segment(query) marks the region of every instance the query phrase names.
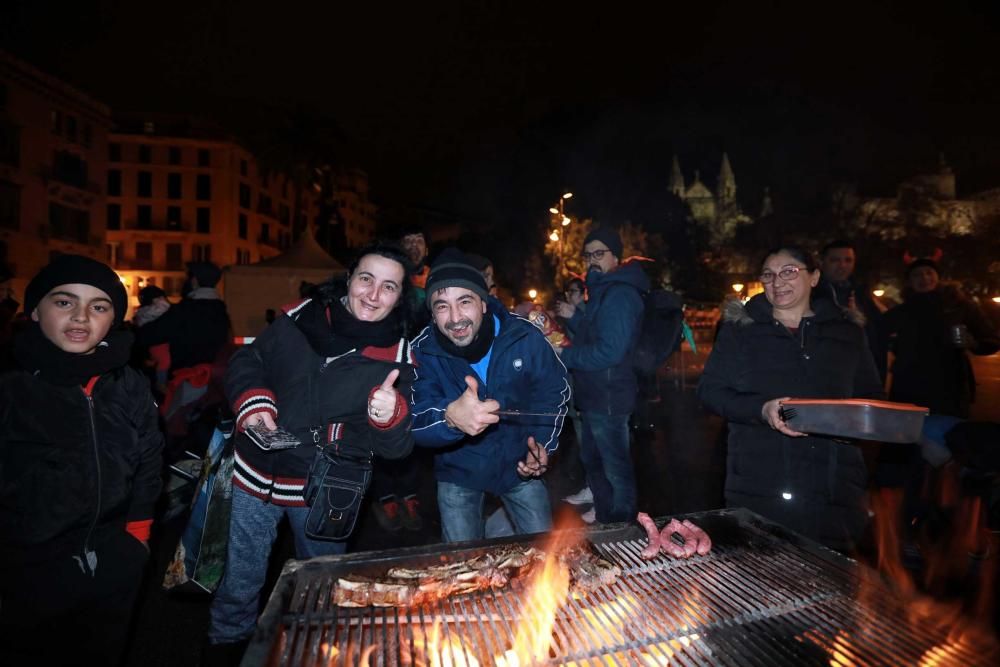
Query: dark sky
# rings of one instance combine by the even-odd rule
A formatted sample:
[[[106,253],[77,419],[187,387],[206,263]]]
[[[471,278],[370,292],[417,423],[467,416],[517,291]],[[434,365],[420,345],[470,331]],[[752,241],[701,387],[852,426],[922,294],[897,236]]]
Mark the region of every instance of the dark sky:
[[[887,3],[669,2],[646,3],[604,2],[595,9],[581,9],[581,3],[456,2],[382,3],[199,0],[55,3],[6,0],[0,22],[0,45],[44,69],[65,78],[117,109],[195,112],[227,121],[261,105],[299,105],[334,117],[354,142],[380,204],[414,204],[443,209],[473,219],[515,224],[538,221],[563,188],[573,188],[575,212],[615,223],[648,215],[664,192],[672,154],[678,153],[688,179],[697,167],[712,186],[723,149],[729,152],[745,208],[754,211],[765,184],[787,205],[809,207],[834,179],[851,179],[872,192],[891,191],[896,179],[933,165],[942,149],[958,172],[960,190],[1000,186],[1000,80],[995,3],[938,2],[925,9],[912,2]]]

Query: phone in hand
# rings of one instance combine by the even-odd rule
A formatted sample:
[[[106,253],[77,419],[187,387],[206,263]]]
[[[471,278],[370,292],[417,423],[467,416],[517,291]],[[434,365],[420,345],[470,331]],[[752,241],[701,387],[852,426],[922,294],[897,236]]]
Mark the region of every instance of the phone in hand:
[[[260,423],[248,426],[245,431],[248,438],[264,451],[275,451],[294,448],[303,443],[293,434],[280,427],[274,430],[270,430]]]

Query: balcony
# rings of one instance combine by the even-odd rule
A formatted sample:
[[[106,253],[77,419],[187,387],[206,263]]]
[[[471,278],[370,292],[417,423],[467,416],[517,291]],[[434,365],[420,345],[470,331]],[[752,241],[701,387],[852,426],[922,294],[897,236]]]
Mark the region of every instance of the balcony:
[[[158,220],[143,224],[134,219],[126,220],[121,230],[111,230],[109,231],[148,232],[189,233],[193,233],[193,225],[180,222]]]

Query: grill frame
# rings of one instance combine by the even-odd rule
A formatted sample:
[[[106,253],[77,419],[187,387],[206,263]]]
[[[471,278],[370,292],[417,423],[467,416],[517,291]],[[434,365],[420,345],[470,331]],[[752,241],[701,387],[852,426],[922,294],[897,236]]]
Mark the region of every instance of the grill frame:
[[[635,664],[640,651],[672,664],[780,665],[831,664],[831,654],[836,650],[856,664],[904,664],[947,639],[946,629],[919,626],[907,620],[904,605],[892,589],[869,568],[744,509],[726,509],[685,515],[712,535],[713,553],[683,561],[665,557],[643,562],[638,555],[647,540],[644,529],[632,522],[571,531],[587,537],[602,556],[622,567],[623,575],[611,590],[599,590],[584,600],[568,600],[557,617],[553,643],[558,656],[547,664],[583,663],[611,658],[611,664]],[[414,567],[472,558],[498,546],[513,543],[544,546],[530,536],[347,554],[286,563],[243,659],[242,666],[316,664],[302,658],[320,644],[318,635],[302,631],[331,624],[349,631],[340,635],[346,649],[352,641],[379,645],[386,664],[400,664],[401,649],[392,635],[410,637],[409,650],[415,649],[413,627],[442,614],[382,608],[316,610],[316,600],[330,593],[330,583],[347,574],[376,575],[398,564]],[[513,581],[508,589],[452,598],[425,610],[461,609],[442,625],[444,636],[458,628],[478,658],[497,654],[497,648],[508,644],[514,624],[523,607],[520,582]],[[998,664],[1000,653],[993,637],[956,648],[963,664]],[[866,579],[864,601],[857,598],[862,579]],[[688,609],[658,603],[687,601]],[[287,626],[291,640],[279,641]],[[613,641],[600,644],[602,636]]]

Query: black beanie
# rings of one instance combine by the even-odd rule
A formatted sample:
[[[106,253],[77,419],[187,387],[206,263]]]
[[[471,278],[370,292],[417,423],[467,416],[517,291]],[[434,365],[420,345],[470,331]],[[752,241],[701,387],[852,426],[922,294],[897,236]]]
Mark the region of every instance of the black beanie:
[[[221,279],[222,274],[220,268],[212,262],[204,261],[193,261],[187,263],[187,271],[189,276],[196,279],[199,287],[206,288],[211,288],[216,286]]]
[[[601,241],[620,261],[622,257],[623,245],[620,236],[616,230],[610,227],[601,226],[591,231],[585,239],[584,246],[593,241]]]
[[[426,296],[426,304],[430,307],[433,295],[438,290],[449,287],[461,287],[472,291],[481,297],[484,301],[488,299],[489,293],[483,276],[472,264],[466,255],[456,248],[446,248],[437,257],[433,263],[425,284]]]
[[[156,298],[167,296],[165,291],[159,287],[154,285],[149,285],[140,289],[138,296],[140,306],[147,306],[153,303]]]
[[[35,276],[28,285],[25,291],[24,313],[30,317],[32,313],[46,295],[57,286],[67,284],[83,284],[95,287],[106,293],[111,300],[114,308],[114,324],[118,326],[123,320],[127,310],[128,300],[126,291],[118,275],[106,264],[85,256],[69,254],[64,254],[56,257]]]
[[[940,271],[938,263],[933,258],[923,257],[913,261],[906,266],[906,276],[909,277],[913,270],[917,268],[926,266],[931,268],[940,275]]]

